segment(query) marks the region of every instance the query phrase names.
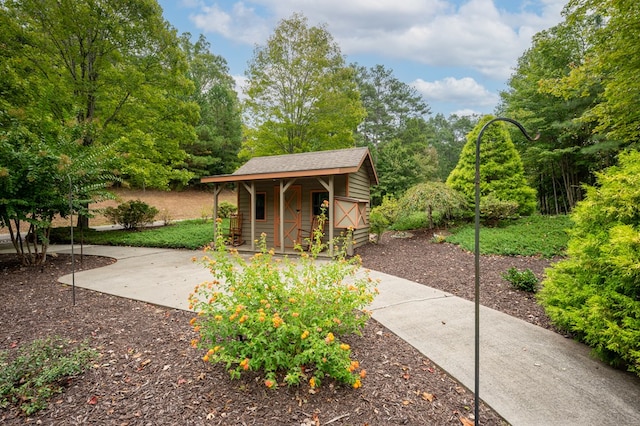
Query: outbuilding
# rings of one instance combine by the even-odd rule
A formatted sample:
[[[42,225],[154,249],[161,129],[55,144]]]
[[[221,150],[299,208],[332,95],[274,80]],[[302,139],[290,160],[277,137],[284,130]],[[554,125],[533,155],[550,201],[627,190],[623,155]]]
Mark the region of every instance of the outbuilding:
[[[349,229],[353,229],[353,240],[356,247],[367,242],[369,234],[370,188],[379,182],[370,153],[366,147],[252,158],[232,174],[203,177],[200,182],[213,184],[214,202],[214,212],[217,212],[219,195],[226,185],[234,183],[237,189],[237,203],[239,216],[241,220],[239,244],[253,251],[257,250],[255,242],[262,233],[266,234],[267,246],[273,247],[281,253],[290,252],[296,244],[304,244],[300,237],[310,230],[315,218],[324,210],[327,220],[324,230],[328,242]],[[333,245],[328,249],[333,252]],[[213,229],[216,235],[219,230]]]

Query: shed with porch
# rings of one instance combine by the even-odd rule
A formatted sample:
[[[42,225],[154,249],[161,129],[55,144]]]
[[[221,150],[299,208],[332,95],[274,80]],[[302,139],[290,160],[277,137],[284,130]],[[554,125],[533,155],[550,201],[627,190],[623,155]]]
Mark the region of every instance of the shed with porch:
[[[300,229],[310,229],[314,216],[320,215],[323,202],[328,202],[326,214],[328,218],[324,231],[329,242],[349,228],[353,229],[353,240],[356,247],[369,241],[370,187],[379,183],[369,150],[365,147],[252,158],[232,174],[203,177],[200,182],[213,184],[214,194],[214,212],[217,212],[219,195],[226,185],[232,183],[236,184],[238,213],[242,215],[241,239],[247,249],[256,250],[255,242],[263,232],[267,235],[267,247],[273,247],[282,253],[292,250],[296,244],[300,244]],[[214,227],[214,236],[219,231]]]

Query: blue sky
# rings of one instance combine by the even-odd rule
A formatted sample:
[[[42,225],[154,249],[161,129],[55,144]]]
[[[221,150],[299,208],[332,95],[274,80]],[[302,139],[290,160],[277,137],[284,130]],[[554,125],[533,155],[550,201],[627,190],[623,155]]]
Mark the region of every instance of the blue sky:
[[[391,70],[396,78],[414,87],[431,107],[432,113],[452,114],[491,113],[499,100],[498,92],[506,88],[506,82],[517,64],[517,60],[531,44],[531,38],[535,33],[553,26],[562,20],[561,12],[568,0],[244,0],[159,0],[165,17],[180,33],[189,32],[195,37],[203,33],[212,46],[212,52],[225,58],[236,81],[242,84],[246,67],[256,45],[264,45],[280,20],[288,18],[296,11],[306,16],[310,25],[325,24],[339,46],[348,63],[354,62],[369,67],[380,64]]]

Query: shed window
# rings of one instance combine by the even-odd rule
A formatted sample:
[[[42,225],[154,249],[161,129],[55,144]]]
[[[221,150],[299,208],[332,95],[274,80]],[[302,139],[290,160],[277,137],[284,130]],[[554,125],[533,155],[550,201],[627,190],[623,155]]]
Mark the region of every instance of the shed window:
[[[322,214],[322,203],[326,201],[328,204],[329,196],[329,192],[311,192],[312,200],[312,206],[313,216],[317,216]],[[327,208],[324,215],[330,215]]]
[[[256,221],[261,220],[263,221],[266,220],[266,193],[262,192],[260,193],[256,193],[255,217]]]

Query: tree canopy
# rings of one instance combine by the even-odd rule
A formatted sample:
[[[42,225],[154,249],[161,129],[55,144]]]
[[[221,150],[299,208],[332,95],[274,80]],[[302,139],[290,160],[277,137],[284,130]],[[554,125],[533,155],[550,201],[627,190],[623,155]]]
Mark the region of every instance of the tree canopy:
[[[582,60],[574,65],[568,75],[550,81],[547,88],[550,92],[571,99],[589,96],[594,86],[602,92],[597,101],[575,119],[579,122],[595,124],[595,132],[602,134],[610,141],[616,141],[622,145],[637,144],[640,139],[640,112],[637,107],[637,101],[640,96],[640,85],[636,74],[640,66],[640,47],[637,42],[640,35],[640,5],[635,0],[571,0],[564,10],[568,24],[578,25],[595,20],[599,25],[593,26],[585,35],[586,48]]]
[[[197,184],[202,176],[229,173],[233,173],[239,164],[238,154],[242,139],[242,129],[240,108],[234,86],[234,81],[229,72],[226,60],[220,56],[212,53],[210,44],[202,34],[195,43],[190,42],[191,34],[186,33],[181,36],[181,47],[186,56],[188,64],[187,76],[196,87],[190,99],[200,107],[200,117],[195,127],[196,136],[195,140],[182,141],[182,146],[188,155],[186,162],[188,169],[194,176],[190,184]]]
[[[197,106],[185,99],[193,89],[192,83],[185,75],[187,65],[179,45],[175,31],[162,17],[162,11],[155,0],[78,0],[7,0],[0,10],[3,21],[18,23],[1,32],[10,45],[18,47],[5,64],[16,78],[29,82],[28,95],[15,99],[14,107],[28,109],[38,116],[44,116],[58,123],[74,123],[82,128],[81,140],[84,147],[112,146],[112,166],[133,185],[166,188],[172,181],[186,182],[191,175],[184,169],[185,154],[179,143],[194,139],[193,125],[198,117]]]
[[[354,145],[353,129],[360,123],[365,114],[354,79],[354,69],[345,65],[339,47],[324,26],[308,26],[307,19],[298,13],[281,21],[265,45],[256,48],[246,71],[247,81],[244,115],[247,126],[246,138],[241,154],[246,157],[344,148]]]
[[[362,101],[367,113],[363,121],[357,126],[358,143],[363,145],[376,146],[381,143],[388,142],[397,137],[399,132],[406,126],[408,120],[425,117],[430,111],[427,104],[414,88],[399,80],[393,75],[393,71],[380,65],[369,68],[355,64],[353,66],[357,71],[356,78]]]

